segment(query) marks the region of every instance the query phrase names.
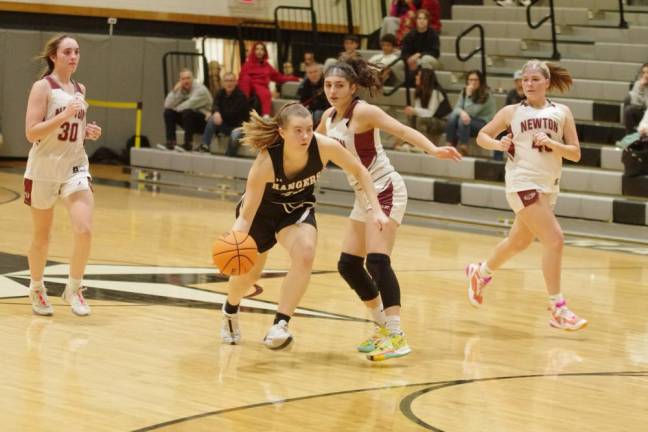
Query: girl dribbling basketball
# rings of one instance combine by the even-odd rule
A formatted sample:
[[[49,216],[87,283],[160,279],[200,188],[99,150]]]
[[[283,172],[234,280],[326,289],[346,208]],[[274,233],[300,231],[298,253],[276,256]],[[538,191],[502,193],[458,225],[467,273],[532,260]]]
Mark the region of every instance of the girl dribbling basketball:
[[[26,138],[32,144],[24,177],[25,203],[30,206],[33,224],[33,235],[28,257],[31,276],[30,295],[33,313],[40,315],[53,315],[53,309],[48,299],[43,277],[47,256],[55,203],[60,197],[69,212],[74,238],[73,250],[70,260],[69,278],[62,296],[65,301],[70,303],[73,313],[79,316],[90,315],[90,308],[83,296],[82,280],[90,250],[92,216],[94,204],[88,158],[83,145],[85,139],[96,140],[101,136],[101,128],[94,124],[86,124],[85,87],[71,78],[78,66],[80,57],[79,45],[75,39],[67,35],[58,35],[48,41],[40,57],[48,64],[40,80],[34,83],[29,96],[26,115]]]
[[[260,277],[270,249],[278,242],[286,249],[290,256],[291,266],[282,285],[276,316],[273,323],[263,340],[265,346],[271,349],[283,349],[294,340],[288,329],[288,323],[307,287],[311,274],[317,240],[317,233],[314,209],[315,202],[314,187],[323,169],[330,160],[355,178],[366,192],[366,197],[375,210],[370,212],[370,221],[379,231],[388,221],[381,209],[367,170],[357,161],[336,141],[313,132],[313,122],[310,112],[299,103],[290,103],[281,108],[274,118],[266,119],[253,112],[250,121],[243,124],[244,137],[243,143],[260,150],[249,172],[244,195],[237,208],[237,218],[231,230],[248,234],[255,240],[260,254],[251,270],[243,275],[230,277],[227,300],[223,307],[223,320],[221,336],[224,343],[237,344],[241,338],[238,309],[241,299]]]
[[[507,201],[515,213],[515,220],[507,238],[498,244],[489,258],[483,262],[469,264],[466,269],[469,302],[476,308],[483,303],[483,290],[492,280],[493,272],[499,268],[508,260],[525,249],[538,237],[543,249],[542,269],[550,304],[550,326],[567,330],[579,330],[587,325],[587,321],[573,313],[567,306],[561,291],[561,267],[563,244],[562,230],[553,212],[558,193],[563,158],[576,162],[580,160],[580,148],[573,115],[568,107],[549,100],[545,94],[554,87],[563,92],[571,86],[572,79],[567,70],[561,67],[532,59],[522,69],[523,88],[526,100],[503,108],[496,115],[479,133],[477,142],[483,148],[508,152],[505,181]],[[511,131],[499,141],[495,138],[501,131]]]

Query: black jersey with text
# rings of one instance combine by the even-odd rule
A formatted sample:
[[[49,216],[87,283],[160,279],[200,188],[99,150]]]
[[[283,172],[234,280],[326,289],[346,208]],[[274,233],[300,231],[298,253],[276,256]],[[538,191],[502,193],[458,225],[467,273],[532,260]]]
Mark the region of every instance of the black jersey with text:
[[[283,206],[286,213],[290,213],[296,209],[303,207],[304,205],[313,206],[315,202],[314,189],[323,167],[316,138],[314,135],[308,147],[308,159],[306,165],[303,170],[291,178],[287,177],[284,171],[283,160],[284,142],[280,141],[276,144],[268,148],[268,152],[271,158],[274,170],[275,178],[273,182],[266,185],[263,197],[262,206],[266,203],[278,204]]]

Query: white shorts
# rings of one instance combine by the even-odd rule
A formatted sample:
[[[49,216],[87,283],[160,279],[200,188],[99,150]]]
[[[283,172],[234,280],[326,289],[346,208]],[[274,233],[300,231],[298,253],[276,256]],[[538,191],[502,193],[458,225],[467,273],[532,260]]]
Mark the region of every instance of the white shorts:
[[[393,172],[388,175],[386,179],[380,181],[380,185],[375,185],[378,199],[385,214],[400,225],[405,214],[408,196],[405,184],[401,176],[397,172]],[[371,207],[365,196],[364,192],[356,190],[355,195],[355,202],[350,215],[350,219],[365,223],[367,222],[367,212]]]
[[[511,208],[516,214],[523,209],[537,202],[541,194],[546,196],[552,209],[555,207],[557,201],[558,193],[547,193],[534,189],[530,189],[528,190],[506,193],[507,200]]]
[[[74,175],[64,183],[34,180],[27,178],[24,179],[24,203],[31,207],[38,209],[48,209],[54,206],[58,198],[64,198],[76,192],[86,190],[92,191],[92,179],[86,171]]]

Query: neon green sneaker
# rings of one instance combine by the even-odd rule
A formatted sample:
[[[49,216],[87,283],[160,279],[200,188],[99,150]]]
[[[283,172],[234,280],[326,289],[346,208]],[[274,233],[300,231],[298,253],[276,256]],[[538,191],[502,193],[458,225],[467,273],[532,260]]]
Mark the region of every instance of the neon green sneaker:
[[[404,334],[391,334],[378,341],[376,349],[367,354],[367,359],[373,361],[382,361],[394,358],[402,357],[410,353],[411,349],[406,340]]]
[[[362,342],[356,347],[358,352],[365,353],[369,353],[375,350],[377,342],[385,337],[389,336],[389,330],[385,327],[375,325],[374,332],[369,338]]]

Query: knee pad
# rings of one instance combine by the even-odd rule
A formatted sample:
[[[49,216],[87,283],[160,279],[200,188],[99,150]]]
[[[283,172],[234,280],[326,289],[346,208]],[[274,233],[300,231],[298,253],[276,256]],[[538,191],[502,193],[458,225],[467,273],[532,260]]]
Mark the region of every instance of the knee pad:
[[[341,276],[358,295],[361,300],[366,301],[374,299],[378,296],[378,291],[372,279],[364,268],[364,259],[361,257],[348,254],[342,253],[338,262],[338,270]]]
[[[385,309],[391,306],[400,306],[400,289],[398,281],[392,268],[390,258],[388,255],[377,253],[371,253],[367,255],[366,264],[367,269],[374,281],[382,299],[383,307]]]

